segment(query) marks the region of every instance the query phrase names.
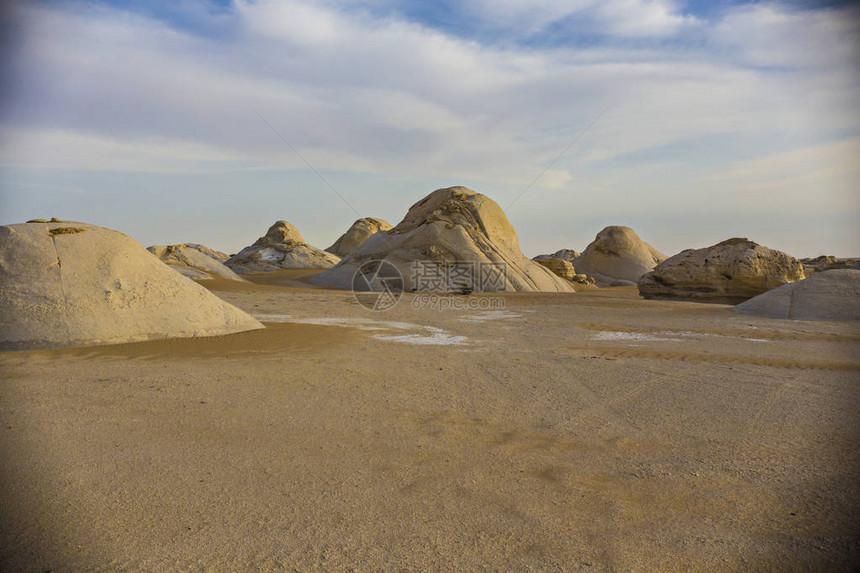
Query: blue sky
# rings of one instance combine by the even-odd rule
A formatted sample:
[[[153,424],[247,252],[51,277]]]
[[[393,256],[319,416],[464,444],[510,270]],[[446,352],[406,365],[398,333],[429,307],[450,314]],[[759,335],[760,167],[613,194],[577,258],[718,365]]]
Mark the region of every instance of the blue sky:
[[[53,216],[96,223],[123,231],[144,244],[198,242],[233,253],[251,242],[278,218],[294,222],[310,242],[326,248],[360,215],[399,221],[409,206],[437,187],[463,183],[505,206],[526,255],[584,246],[607,224],[626,224],[666,255],[740,235],[798,256],[860,256],[860,107],[860,14],[847,3],[677,2],[670,0],[472,0],[467,2],[182,0],[171,3],[119,0],[111,2],[22,2],[4,7],[5,39],[0,124],[0,224]],[[326,179],[321,181],[291,146]]]

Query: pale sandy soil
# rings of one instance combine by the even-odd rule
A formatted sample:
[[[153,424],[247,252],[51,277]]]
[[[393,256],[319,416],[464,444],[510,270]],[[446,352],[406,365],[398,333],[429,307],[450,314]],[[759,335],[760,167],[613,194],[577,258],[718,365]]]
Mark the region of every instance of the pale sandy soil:
[[[0,354],[0,427],[2,463],[0,541],[4,571],[848,571],[860,566],[858,410],[860,403],[860,329],[857,325],[769,320],[734,314],[729,306],[643,301],[629,288],[562,294],[506,295],[504,311],[412,309],[413,294],[385,313],[365,311],[349,293],[292,287],[308,275],[268,276],[266,285],[206,282],[218,295],[270,323],[267,330],[218,338],[155,342],[73,350]]]

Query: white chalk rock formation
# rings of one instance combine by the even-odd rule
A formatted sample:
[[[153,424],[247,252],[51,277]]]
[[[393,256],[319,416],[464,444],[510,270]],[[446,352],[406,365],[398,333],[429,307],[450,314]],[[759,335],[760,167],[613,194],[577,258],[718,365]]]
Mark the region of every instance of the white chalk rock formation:
[[[378,232],[365,241],[357,251],[347,257],[337,266],[310,279],[313,283],[340,288],[351,288],[354,274],[362,264],[376,260],[385,260],[396,266],[402,274],[405,290],[471,292],[526,291],[553,291],[570,292],[574,290],[572,284],[524,256],[520,250],[516,233],[501,208],[489,198],[464,187],[451,187],[435,191],[411,207],[402,221],[391,230]],[[429,280],[427,275],[435,270],[443,272],[443,284]],[[453,269],[455,279],[444,268]],[[467,276],[469,267],[473,269],[471,276]]]
[[[239,309],[221,300],[206,289],[167,267],[134,240],[116,231],[87,224],[53,220],[0,227],[0,350],[98,345],[167,338],[222,335],[260,328],[264,326]]]
[[[817,257],[800,259],[800,261],[803,265],[806,276],[810,276],[814,273],[838,269],[849,269],[856,268],[860,262],[860,258],[838,258],[834,256],[822,255]]]
[[[565,260],[572,263],[581,253],[571,249],[561,249],[553,254],[543,254],[533,257],[532,260],[537,261],[553,259],[558,259]]]
[[[538,259],[534,259],[534,261],[547,268],[559,277],[569,281],[573,281],[577,274],[573,265],[567,260],[559,258],[544,258]]]
[[[837,269],[817,272],[809,278],[784,285],[766,292],[737,305],[734,310],[739,312],[775,318],[817,321],[860,321],[860,271],[849,269]]]
[[[224,263],[238,274],[273,271],[283,269],[329,268],[340,262],[340,257],[307,244],[295,226],[282,220],[271,226],[265,236],[261,237],[252,245],[245,248]]]
[[[657,264],[666,259],[664,255],[642,240],[631,228],[623,226],[608,226],[599,232],[593,242],[589,244],[580,256],[573,260],[573,264],[578,273],[583,273],[594,278],[598,285],[633,284],[644,274],[654,269]]]
[[[149,246],[147,250],[173,269],[187,277],[196,280],[206,280],[217,278],[240,281],[246,281],[224,264],[227,259],[227,255],[198,244],[164,245]]]
[[[370,237],[380,231],[386,231],[392,228],[390,224],[386,221],[381,219],[368,217],[356,220],[348,230],[331,246],[325,250],[342,258],[353,253]]]
[[[803,266],[798,260],[785,253],[767,248],[745,238],[733,238],[707,248],[686,250],[664,261],[652,271],[641,277],[638,283],[639,293],[646,298],[676,299],[736,304],[773,289],[805,278]]]

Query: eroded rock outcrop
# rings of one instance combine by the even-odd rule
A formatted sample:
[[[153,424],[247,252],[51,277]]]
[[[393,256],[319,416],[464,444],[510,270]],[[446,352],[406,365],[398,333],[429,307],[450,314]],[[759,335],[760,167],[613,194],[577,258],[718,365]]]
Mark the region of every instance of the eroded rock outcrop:
[[[809,278],[781,286],[754,297],[736,306],[734,311],[773,318],[820,321],[860,321],[860,270],[839,269],[818,272]]]
[[[239,309],[221,300],[206,289],[167,267],[134,240],[116,231],[84,223],[53,221],[0,226],[0,350],[29,349],[118,343],[166,338],[222,335],[264,327],[260,323]]]
[[[331,246],[325,250],[342,258],[353,253],[369,238],[378,232],[390,230],[393,227],[386,221],[381,219],[368,217],[356,220],[348,230]]]
[[[578,273],[584,273],[594,278],[597,284],[604,286],[623,284],[627,285],[634,284],[644,274],[652,270],[657,264],[666,259],[664,255],[642,240],[631,228],[622,226],[608,226],[599,232],[593,242],[589,244],[580,256],[573,260],[573,264]]]
[[[284,269],[331,268],[341,260],[338,256],[317,248],[306,243],[296,227],[285,221],[281,220],[272,225],[265,235],[227,260],[225,264],[238,274],[273,271]]]
[[[435,191],[411,207],[402,221],[391,230],[378,232],[365,241],[357,251],[345,258],[338,266],[310,279],[313,283],[341,288],[350,288],[355,271],[364,263],[376,260],[387,260],[402,272],[405,290],[446,290],[460,292],[534,291],[574,291],[572,284],[522,255],[515,232],[501,208],[489,198],[464,187],[451,187]],[[428,289],[428,283],[416,268],[443,270],[447,265],[458,270],[457,282],[446,276],[447,283],[435,282],[438,288]],[[474,268],[471,278],[459,271],[470,266]]]
[[[663,261],[652,271],[642,276],[638,282],[639,293],[646,298],[678,299],[736,304],[785,284],[801,280],[805,277],[802,264],[792,256],[757,244],[745,238],[733,238],[707,248],[686,250]]]
[[[834,256],[821,255],[817,257],[800,259],[800,261],[803,265],[806,275],[809,276],[816,272],[820,272],[838,269],[849,269],[856,268],[860,262],[860,258],[838,258]]]
[[[559,259],[571,262],[582,254],[572,249],[562,249],[551,254],[542,254],[532,258],[532,260],[536,261],[552,259]]]
[[[198,244],[163,245],[150,246],[146,249],[174,270],[194,280],[206,280],[217,278],[240,281],[245,281],[223,263],[228,259],[227,255]]]
[[[566,280],[573,281],[577,273],[573,265],[567,260],[556,258],[547,258],[534,261],[547,268],[558,276]]]

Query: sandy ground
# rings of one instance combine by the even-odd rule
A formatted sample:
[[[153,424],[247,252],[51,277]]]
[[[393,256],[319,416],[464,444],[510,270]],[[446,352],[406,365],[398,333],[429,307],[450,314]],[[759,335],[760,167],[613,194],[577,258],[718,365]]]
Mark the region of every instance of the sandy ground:
[[[3,571],[848,571],[860,567],[860,448],[860,326],[848,324],[777,321],[734,314],[728,306],[640,300],[632,287],[579,293],[459,297],[460,304],[489,305],[501,299],[504,309],[412,308],[426,299],[409,294],[388,312],[370,312],[348,293],[302,287],[306,272],[250,278],[265,285],[205,281],[219,296],[266,321],[269,329],[225,337],[140,343],[97,348],[0,354],[0,425],[2,463],[0,540]]]

